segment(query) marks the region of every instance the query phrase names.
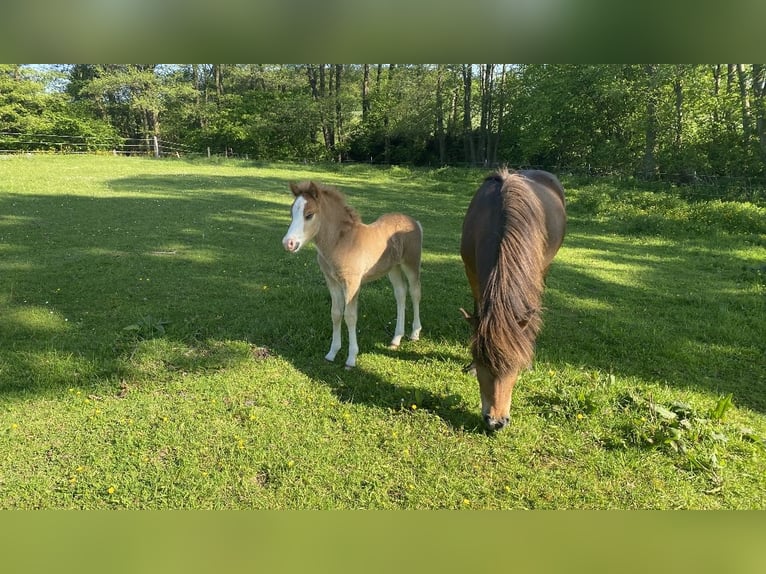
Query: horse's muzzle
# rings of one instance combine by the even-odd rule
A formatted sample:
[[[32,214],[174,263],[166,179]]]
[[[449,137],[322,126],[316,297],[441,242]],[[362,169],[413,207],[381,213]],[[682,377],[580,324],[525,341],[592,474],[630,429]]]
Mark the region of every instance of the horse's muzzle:
[[[301,241],[291,238],[287,238],[283,240],[283,245],[286,250],[292,253],[297,252],[301,246]]]
[[[499,419],[494,418],[489,415],[484,415],[484,421],[486,426],[488,430],[493,432],[498,431],[504,428],[509,422],[509,417],[506,416]]]

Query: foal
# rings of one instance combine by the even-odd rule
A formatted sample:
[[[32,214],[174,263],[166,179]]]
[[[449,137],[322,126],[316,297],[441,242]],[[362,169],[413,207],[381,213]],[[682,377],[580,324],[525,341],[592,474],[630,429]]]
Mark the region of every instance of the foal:
[[[342,345],[341,320],[345,319],[349,340],[349,349],[345,367],[355,367],[358,350],[356,331],[358,295],[362,284],[387,274],[393,286],[397,307],[396,328],[389,348],[398,348],[405,331],[405,307],[407,287],[403,275],[407,277],[413,310],[411,340],[418,340],[421,330],[419,304],[421,295],[420,272],[422,241],[422,228],[420,223],[408,216],[398,213],[385,214],[370,225],[364,224],[355,210],[346,204],[343,194],[331,187],[309,181],[289,184],[295,197],[291,209],[292,221],[281,243],[288,252],[295,253],[305,244],[313,239],[317,250],[317,261],[324,275],[332,300],[331,314],[333,326],[331,346],[325,358],[332,362]]]

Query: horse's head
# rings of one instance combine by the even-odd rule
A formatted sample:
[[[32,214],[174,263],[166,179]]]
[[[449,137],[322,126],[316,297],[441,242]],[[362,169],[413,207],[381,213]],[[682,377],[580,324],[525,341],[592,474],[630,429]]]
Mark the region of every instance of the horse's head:
[[[314,182],[291,183],[290,187],[295,197],[291,207],[292,219],[287,232],[282,241],[284,248],[291,253],[296,253],[305,244],[315,237],[319,229],[319,217],[317,217],[319,209],[319,189]]]
[[[474,367],[479,384],[482,403],[482,412],[484,423],[490,431],[500,430],[508,424],[509,420],[512,395],[513,388],[516,382],[518,373],[515,371],[511,373],[499,374],[494,373],[480,362],[474,360]]]
[[[482,414],[485,425],[491,431],[501,430],[507,425],[509,421],[512,392],[518,376],[518,371],[500,374],[496,373],[473,354],[473,362],[464,368],[464,371],[474,374],[478,380],[482,405]],[[473,331],[476,327],[477,318],[467,313],[464,309],[460,309],[464,319],[469,322]]]

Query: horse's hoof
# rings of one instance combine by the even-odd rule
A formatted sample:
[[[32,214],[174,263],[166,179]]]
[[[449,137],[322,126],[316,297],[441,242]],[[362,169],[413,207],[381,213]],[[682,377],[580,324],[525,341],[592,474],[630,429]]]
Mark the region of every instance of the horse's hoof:
[[[401,345],[396,344],[390,344],[388,347],[389,350],[398,350],[400,346]]]
[[[350,371],[354,369],[355,367],[355,365],[349,365],[347,364],[344,366],[345,370]]]

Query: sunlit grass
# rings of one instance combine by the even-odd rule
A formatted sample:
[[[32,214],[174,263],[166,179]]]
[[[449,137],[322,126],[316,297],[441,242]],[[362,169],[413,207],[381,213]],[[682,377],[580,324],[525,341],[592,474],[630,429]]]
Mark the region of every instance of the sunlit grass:
[[[533,368],[522,373],[515,392],[509,429],[490,437],[480,427],[478,386],[461,368],[469,361],[468,328],[457,310],[472,304],[458,253],[461,217],[484,171],[272,164],[225,161],[155,161],[135,158],[35,156],[4,159],[0,164],[0,496],[2,508],[766,508],[766,370],[763,332],[766,243],[762,206],[729,202],[692,202],[673,191],[626,189],[604,182],[568,184],[570,231],[547,279],[545,322]],[[364,286],[360,301],[358,369],[344,371],[345,346],[334,365],[323,360],[330,338],[329,296],[311,247],[291,257],[279,243],[289,222],[289,182],[309,178],[340,186],[367,222],[387,211],[406,211],[424,226],[422,340],[388,351],[395,314],[393,295],[386,280]],[[733,404],[718,420],[710,414],[730,394]]]

